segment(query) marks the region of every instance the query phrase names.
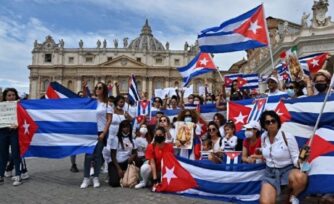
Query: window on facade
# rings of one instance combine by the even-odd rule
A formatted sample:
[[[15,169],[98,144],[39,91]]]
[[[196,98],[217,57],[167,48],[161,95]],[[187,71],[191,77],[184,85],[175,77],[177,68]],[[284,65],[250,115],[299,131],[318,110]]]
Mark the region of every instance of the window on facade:
[[[70,79],[67,84],[67,88],[71,90],[73,90],[73,83]]]
[[[128,84],[127,80],[121,80],[120,85],[120,91],[123,92],[128,92]]]
[[[174,59],[174,65],[178,65],[176,66],[180,65],[180,59]]]
[[[156,64],[162,64],[162,58],[156,58]]]
[[[44,79],[41,89],[41,91],[45,92],[46,91],[48,87],[50,82],[49,81],[47,78],[45,81]]]
[[[139,57],[137,57],[136,60],[137,62],[141,62],[141,58]]]
[[[154,89],[162,89],[163,88],[163,84],[162,80],[156,80],[154,84]]]
[[[93,62],[93,57],[86,57],[86,62],[89,63]]]
[[[114,57],[109,57],[108,56],[107,61],[111,61],[113,58]]]
[[[68,59],[68,63],[71,64],[75,63],[74,62],[74,57],[69,57]]]
[[[53,62],[52,61],[52,54],[45,54],[44,58],[44,62],[49,63]]]

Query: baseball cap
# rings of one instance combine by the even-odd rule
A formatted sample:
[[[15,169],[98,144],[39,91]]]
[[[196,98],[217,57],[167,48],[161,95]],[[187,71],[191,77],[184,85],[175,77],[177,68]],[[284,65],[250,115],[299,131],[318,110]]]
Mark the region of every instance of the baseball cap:
[[[251,121],[247,124],[243,126],[247,129],[254,129],[254,128],[260,131],[261,131],[261,129],[260,124],[256,121]]]
[[[278,83],[278,79],[276,77],[272,76],[271,76],[267,78],[266,82],[268,83],[269,80],[272,80],[276,82],[277,83]]]

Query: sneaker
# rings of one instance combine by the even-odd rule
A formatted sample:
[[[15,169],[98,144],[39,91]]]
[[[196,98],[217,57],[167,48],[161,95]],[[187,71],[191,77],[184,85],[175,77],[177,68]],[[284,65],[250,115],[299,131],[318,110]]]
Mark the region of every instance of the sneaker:
[[[12,177],[12,171],[5,171],[4,177],[5,176],[7,178]]]
[[[146,187],[146,185],[144,181],[140,181],[136,186],[135,184],[135,189],[138,189]]]
[[[27,171],[26,173],[22,173],[21,175],[21,179],[24,180],[29,179],[30,176],[29,175]]]
[[[14,179],[13,186],[18,186],[22,184],[22,181],[20,176],[15,176],[13,177]]]
[[[291,199],[289,200],[291,204],[299,204],[299,199],[293,195],[289,198]]]
[[[0,185],[3,184],[4,184],[4,178],[2,177],[0,177]]]
[[[80,187],[81,189],[85,189],[86,188],[90,185],[91,185],[90,179],[88,178],[84,178],[82,183]]]
[[[70,170],[71,172],[75,173],[79,172],[78,168],[77,168],[76,164],[73,164]]]
[[[93,187],[96,188],[100,187],[99,177],[98,179],[98,177],[94,177],[93,180]]]

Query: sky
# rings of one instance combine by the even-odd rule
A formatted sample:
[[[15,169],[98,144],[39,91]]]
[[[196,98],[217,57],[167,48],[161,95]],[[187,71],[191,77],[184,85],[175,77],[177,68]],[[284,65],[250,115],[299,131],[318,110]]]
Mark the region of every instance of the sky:
[[[198,33],[203,29],[219,25],[224,21],[237,16],[263,3],[266,17],[270,16],[283,19],[300,24],[303,12],[312,13],[313,0],[209,0],[108,0],[0,0],[0,88],[15,87],[21,92],[29,92],[29,71],[27,67],[32,63],[32,51],[34,41],[44,42],[46,36],[51,35],[56,42],[64,38],[65,48],[77,48],[79,39],[83,39],[85,47],[96,47],[96,41],[106,39],[110,47],[114,38],[121,39],[129,36],[129,42],[138,36],[142,27],[147,18],[153,31],[154,36],[164,44],[168,41],[171,49],[183,49],[186,40],[189,44],[194,44]],[[214,62],[222,69],[227,69],[234,63],[247,56],[245,51],[231,53],[215,54]],[[333,13],[334,0],[329,0],[329,9],[328,14]]]

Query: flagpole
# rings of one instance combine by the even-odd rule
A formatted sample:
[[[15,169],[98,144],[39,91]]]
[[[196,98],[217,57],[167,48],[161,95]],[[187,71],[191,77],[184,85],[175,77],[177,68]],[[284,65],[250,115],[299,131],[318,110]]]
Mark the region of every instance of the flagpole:
[[[311,136],[309,141],[308,146],[310,147],[313,140],[314,136],[319,124],[321,116],[323,113],[326,103],[331,92],[332,86],[334,82],[334,77],[332,77],[331,80],[330,85],[327,92],[323,103],[319,114],[315,125]]]
[[[262,2],[263,10],[265,25],[265,29],[267,37],[269,50],[270,54],[271,62],[273,71],[275,69],[274,67],[274,63],[272,51],[271,43],[269,35],[268,27],[267,22],[265,16],[265,12],[263,3]]]

